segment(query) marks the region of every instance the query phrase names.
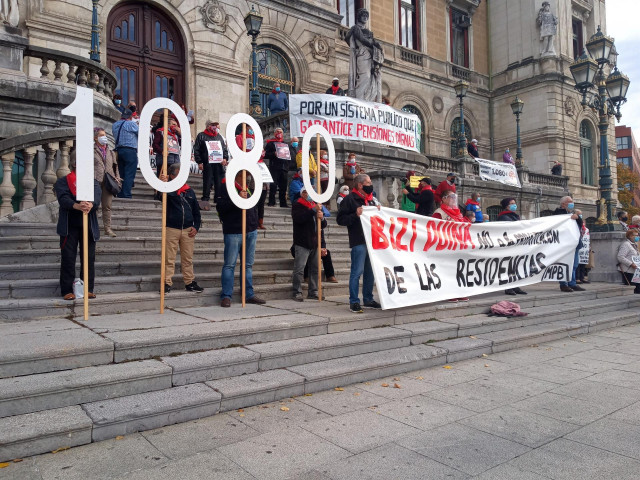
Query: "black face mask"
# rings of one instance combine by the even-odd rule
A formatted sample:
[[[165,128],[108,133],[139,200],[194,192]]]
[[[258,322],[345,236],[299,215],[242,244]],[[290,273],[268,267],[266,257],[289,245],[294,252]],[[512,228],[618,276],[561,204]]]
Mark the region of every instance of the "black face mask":
[[[373,185],[363,185],[362,189],[364,193],[365,193],[368,195],[373,193],[373,189],[374,191]]]
[[[136,106],[134,105],[132,105],[127,108],[133,113],[137,112],[136,111]]]
[[[339,82],[335,81],[331,83],[334,84],[332,85],[337,87],[339,84]]]
[[[628,218],[627,216],[623,216],[625,217],[621,217],[621,219],[623,222],[627,222]]]

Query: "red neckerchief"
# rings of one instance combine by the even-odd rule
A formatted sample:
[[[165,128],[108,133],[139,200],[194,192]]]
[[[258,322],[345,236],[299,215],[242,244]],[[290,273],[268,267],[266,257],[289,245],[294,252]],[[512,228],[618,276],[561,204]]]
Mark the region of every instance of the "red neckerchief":
[[[434,192],[433,187],[432,189],[431,185],[426,185],[424,188],[420,189],[420,192],[425,191],[425,190]]]
[[[169,135],[173,137],[177,142],[178,140],[177,134],[173,132],[169,129],[168,134]],[[164,128],[162,127],[158,129],[158,130],[164,133]]]
[[[103,162],[106,161],[107,149],[107,145],[96,145],[96,146],[99,150],[103,158]]]
[[[500,216],[507,214],[511,214],[516,213],[510,210],[505,210],[501,212],[497,215]]]
[[[205,134],[211,137],[216,137],[218,134],[218,132],[214,133],[212,131],[208,126],[203,132]]]
[[[441,204],[440,208],[454,221],[461,222],[465,221],[466,219],[461,213],[459,208],[457,207],[453,208],[448,206],[444,204]]]
[[[329,165],[327,164],[329,164],[329,160],[327,159],[325,159],[321,158],[321,163]]]
[[[314,208],[316,204],[313,202],[305,199],[301,196],[300,196],[297,201],[299,203],[310,209]]]
[[[353,192],[354,193],[364,200],[366,206],[370,205],[369,204],[373,199],[373,193],[366,195],[366,197],[356,189],[354,189]]]
[[[341,192],[340,191],[339,195],[341,198],[345,198],[346,196],[346,194],[345,194]]]
[[[349,159],[346,163],[346,165],[351,166],[349,167],[355,166],[353,167],[357,166],[357,164],[355,160],[352,163]]]
[[[66,177],[68,185],[73,196],[75,197],[77,192],[77,181],[76,172],[72,170]]]
[[[339,86],[333,86],[332,84],[331,88],[334,95],[337,94],[337,93],[340,88]]]
[[[478,202],[473,200],[474,199],[469,198],[466,203],[467,203],[468,206],[470,204],[478,206],[479,204]]]
[[[294,179],[300,179],[302,178],[300,174],[301,173],[295,173],[293,177],[291,178]]]
[[[177,194],[180,195],[190,189],[189,185],[185,183],[179,190],[178,188]]]

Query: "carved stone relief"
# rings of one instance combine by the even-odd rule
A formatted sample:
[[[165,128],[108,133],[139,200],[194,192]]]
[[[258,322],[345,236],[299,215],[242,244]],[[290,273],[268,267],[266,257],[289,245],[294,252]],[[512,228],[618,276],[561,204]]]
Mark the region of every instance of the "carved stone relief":
[[[310,42],[311,50],[313,57],[317,60],[324,62],[328,62],[330,54],[330,46],[328,40],[323,35],[317,34]]]
[[[199,9],[202,16],[205,27],[217,33],[225,33],[229,19],[229,15],[227,15],[223,8],[217,0],[209,0]]]
[[[435,96],[432,101],[432,106],[434,110],[437,114],[442,112],[444,107],[443,100],[440,96]]]

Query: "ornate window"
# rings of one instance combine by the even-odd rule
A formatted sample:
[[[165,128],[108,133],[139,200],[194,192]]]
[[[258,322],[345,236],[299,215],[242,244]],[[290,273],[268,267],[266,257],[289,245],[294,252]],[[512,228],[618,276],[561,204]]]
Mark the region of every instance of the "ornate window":
[[[398,0],[399,12],[400,45],[410,49],[420,50],[419,37],[419,23],[418,0]]]
[[[574,60],[578,58],[582,54],[584,49],[583,34],[583,22],[575,18],[572,18],[572,38],[573,54]]]
[[[269,115],[267,98],[272,91],[275,83],[279,83],[281,87],[281,91],[289,94],[294,93],[295,82],[293,69],[289,60],[282,53],[270,46],[260,46],[257,51],[258,73],[258,87],[261,106],[265,115]]]
[[[449,12],[450,28],[450,46],[451,62],[462,67],[469,68],[469,28],[471,25],[471,17],[466,13],[451,7]]]
[[[417,145],[419,153],[425,153],[425,123],[422,114],[418,108],[413,105],[409,105],[402,106],[402,110],[408,113],[414,114],[418,117],[420,121],[420,125],[419,130],[417,134],[419,144]]]
[[[355,25],[356,21],[356,14],[357,10],[364,7],[363,0],[338,0],[337,4],[338,8],[338,13],[342,15],[342,25],[349,27]]]
[[[580,125],[579,135],[580,145],[581,169],[581,183],[588,185],[595,185],[594,170],[594,163],[592,149],[592,140],[593,136],[591,127],[588,121],[583,120]]]
[[[453,121],[451,127],[450,133],[451,137],[451,157],[455,159],[458,155],[458,139],[460,132],[460,117],[456,117]],[[473,137],[469,123],[465,120],[464,122],[465,136],[467,140],[467,143],[469,143]]]

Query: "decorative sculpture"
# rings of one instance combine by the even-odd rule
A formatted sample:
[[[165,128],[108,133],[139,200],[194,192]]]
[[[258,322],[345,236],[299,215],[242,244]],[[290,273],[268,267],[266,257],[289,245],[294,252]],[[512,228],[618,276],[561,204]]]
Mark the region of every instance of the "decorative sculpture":
[[[537,18],[537,22],[540,29],[540,38],[542,45],[541,56],[552,56],[556,55],[554,47],[554,38],[557,33],[558,18],[551,12],[549,1],[544,1],[539,11]]]
[[[204,5],[200,7],[200,12],[202,16],[204,26],[214,32],[224,34],[228,25],[229,19],[229,15],[224,10],[217,0],[208,0]]]
[[[363,8],[356,12],[356,23],[348,32],[345,39],[350,47],[349,88],[349,96],[367,101],[381,102],[382,96],[381,68],[384,60],[384,53],[381,45],[375,40],[372,32],[364,27],[369,18],[369,11]]]
[[[0,22],[7,24],[13,27],[17,27],[19,22],[19,12],[17,0],[0,0]]]

